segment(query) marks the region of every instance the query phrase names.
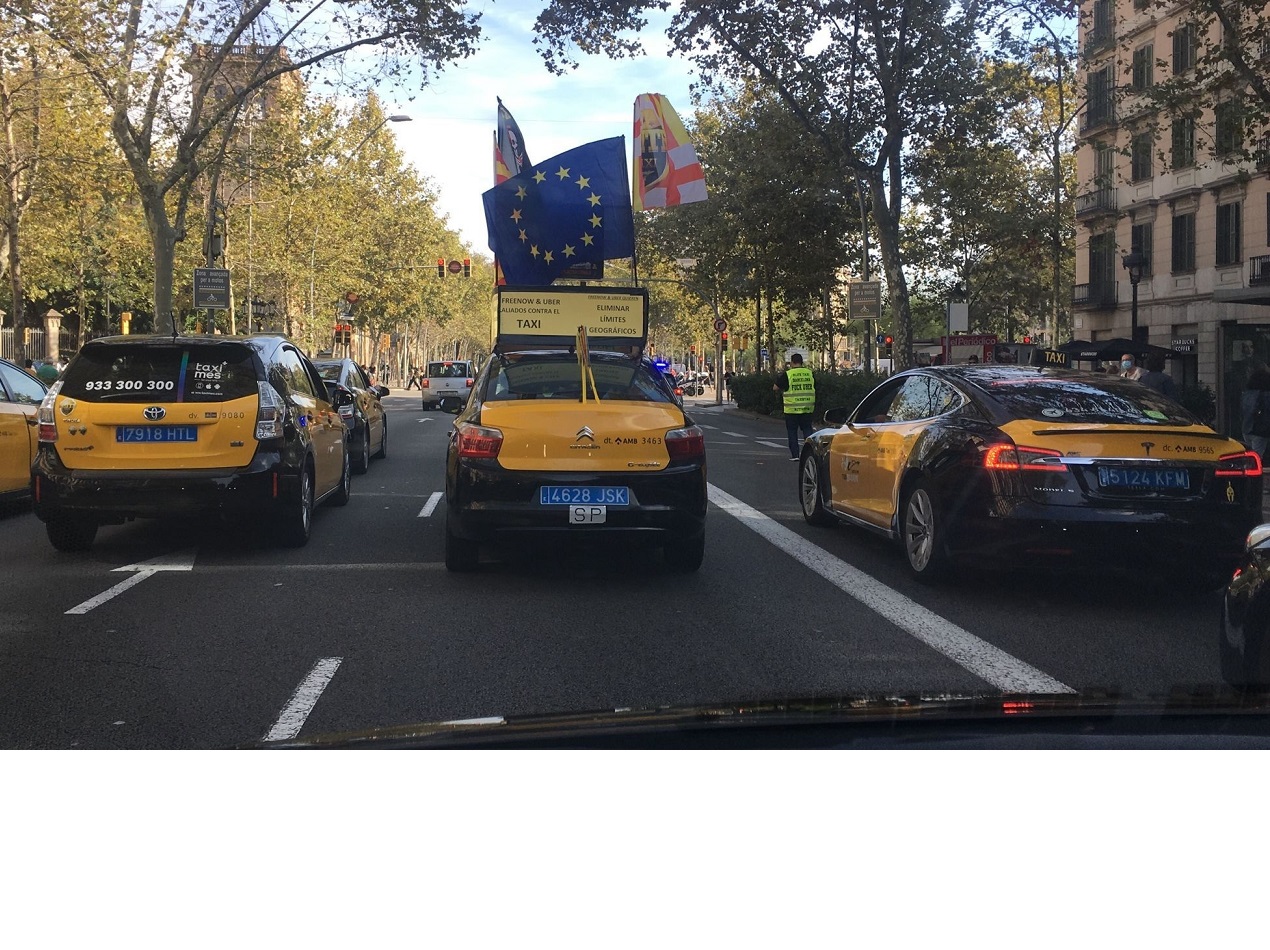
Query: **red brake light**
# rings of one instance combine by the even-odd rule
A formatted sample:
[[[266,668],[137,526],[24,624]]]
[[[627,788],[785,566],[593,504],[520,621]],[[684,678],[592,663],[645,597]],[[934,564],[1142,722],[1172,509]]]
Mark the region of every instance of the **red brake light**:
[[[1215,474],[1219,477],[1233,477],[1238,476],[1261,477],[1263,472],[1262,460],[1256,452],[1252,450],[1224,455],[1219,458],[1218,468]]]
[[[668,431],[665,437],[665,442],[671,462],[703,459],[705,454],[704,435],[703,431],[694,425],[685,428]]]
[[[457,449],[460,457],[477,458],[496,458],[501,448],[503,434],[499,429],[468,424],[463,424],[457,428]]]
[[[473,387],[474,379],[470,377],[466,379],[466,385],[468,388]]]
[[[994,443],[983,448],[983,464],[986,469],[1002,471],[1064,471],[1064,465],[1051,459],[1061,458],[1062,453],[1051,449],[1016,445],[1012,443]]]
[[[422,388],[430,388],[430,384],[428,378],[423,378],[421,381]]]

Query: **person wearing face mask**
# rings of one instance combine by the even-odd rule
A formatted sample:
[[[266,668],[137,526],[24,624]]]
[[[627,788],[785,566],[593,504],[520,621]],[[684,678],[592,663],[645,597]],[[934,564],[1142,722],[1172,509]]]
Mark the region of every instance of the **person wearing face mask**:
[[[1127,353],[1122,355],[1119,376],[1122,378],[1134,380],[1140,380],[1143,374],[1142,369],[1136,365],[1136,361],[1132,355]]]

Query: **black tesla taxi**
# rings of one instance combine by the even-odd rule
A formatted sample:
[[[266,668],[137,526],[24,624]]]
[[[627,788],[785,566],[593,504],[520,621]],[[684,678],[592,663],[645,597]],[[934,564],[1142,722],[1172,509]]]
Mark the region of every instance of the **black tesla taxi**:
[[[799,463],[799,493],[804,518],[811,523],[847,522],[899,541],[917,579],[936,579],[953,562],[972,559],[1002,566],[1038,556],[1072,565],[1122,568],[1139,574],[1148,570],[1198,589],[1222,586],[1243,554],[1243,541],[1260,516],[1262,462],[1254,452],[1207,427],[1176,403],[1135,381],[1065,370],[986,364],[917,369],[891,376],[851,410],[831,410],[824,415],[830,425],[807,440]]]

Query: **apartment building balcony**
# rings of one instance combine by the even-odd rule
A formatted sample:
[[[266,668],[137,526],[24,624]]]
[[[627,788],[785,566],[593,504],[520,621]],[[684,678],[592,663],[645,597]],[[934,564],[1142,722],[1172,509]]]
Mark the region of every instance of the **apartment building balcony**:
[[[1074,308],[1094,310],[1102,310],[1115,309],[1118,302],[1118,283],[1114,282],[1100,283],[1077,284],[1073,288],[1072,304]]]
[[[1085,111],[1081,114],[1080,129],[1081,134],[1087,134],[1114,125],[1116,121],[1116,103],[1114,91],[1110,91],[1091,97],[1087,102]]]
[[[1115,212],[1117,208],[1117,190],[1112,187],[1104,187],[1076,196],[1076,215],[1077,219]]]
[[[1249,268],[1248,283],[1249,287],[1258,286],[1270,286],[1270,254],[1249,258]]]

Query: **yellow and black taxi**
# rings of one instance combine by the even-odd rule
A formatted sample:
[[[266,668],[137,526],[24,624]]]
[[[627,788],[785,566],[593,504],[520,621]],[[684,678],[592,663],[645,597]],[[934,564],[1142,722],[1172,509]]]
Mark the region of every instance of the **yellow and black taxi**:
[[[284,544],[299,546],[308,542],[314,506],[324,500],[340,506],[350,498],[350,469],[343,421],[315,367],[293,343],[279,336],[246,337],[119,336],[90,341],[70,363],[60,381],[50,388],[39,409],[39,451],[30,471],[35,512],[45,522],[50,543],[60,550],[87,550],[101,526],[138,518],[216,512],[269,525]]]
[[[46,385],[11,361],[0,359],[0,504],[23,499],[30,490],[30,469],[37,445],[38,409],[46,393]]]
[[[1244,538],[1260,518],[1262,462],[1254,452],[1208,428],[1179,405],[1138,382],[1065,370],[982,364],[912,370],[890,377],[851,410],[829,410],[824,418],[832,427],[816,432],[803,446],[799,469],[799,493],[804,518],[811,523],[847,522],[900,542],[912,573],[921,580],[936,579],[953,563],[967,559],[1008,566],[1033,557],[1174,579],[1191,587],[1214,588],[1223,584],[1243,553]]]
[[[647,295],[643,290],[554,288],[499,291],[499,331],[493,355],[478,374],[471,396],[455,420],[446,460],[446,566],[454,572],[476,569],[481,545],[519,536],[601,537],[649,541],[662,547],[667,566],[675,572],[695,572],[703,561],[707,502],[704,434],[687,416],[660,371],[642,353],[647,324]]]
[[[387,457],[388,443],[388,419],[381,402],[382,397],[389,395],[390,391],[386,386],[372,384],[365,372],[354,360],[347,358],[318,359],[313,362],[325,382],[329,399],[339,404],[339,411],[346,427],[353,473],[363,474],[368,470],[370,458],[383,459]]]

